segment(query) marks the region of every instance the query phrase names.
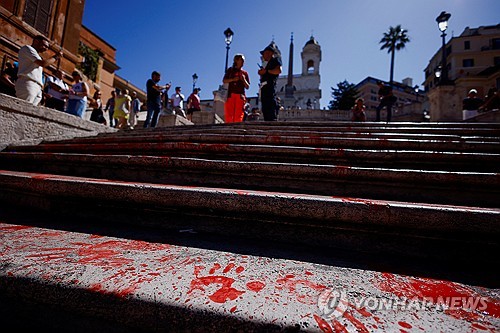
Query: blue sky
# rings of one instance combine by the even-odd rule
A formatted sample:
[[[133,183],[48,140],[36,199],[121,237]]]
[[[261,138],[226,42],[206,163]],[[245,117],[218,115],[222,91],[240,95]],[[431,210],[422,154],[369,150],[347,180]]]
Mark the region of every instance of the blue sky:
[[[320,67],[322,96],[321,107],[325,107],[331,99],[330,88],[344,80],[356,84],[368,76],[389,80],[390,56],[385,50],[381,52],[379,41],[390,26],[400,25],[408,31],[411,41],[404,49],[396,53],[394,78],[398,81],[412,76],[414,85],[424,82],[423,71],[429,60],[441,46],[441,38],[435,19],[443,9],[451,14],[447,39],[460,35],[467,26],[495,25],[500,23],[500,0],[266,0],[243,1],[203,0],[181,1],[149,0],[140,2],[127,0],[117,1],[86,0],[83,21],[84,25],[117,49],[117,64],[121,67],[117,74],[143,89],[152,71],[156,70],[162,72],[162,84],[171,81],[173,86],[181,86],[186,95],[191,91],[193,73],[197,74],[202,99],[213,98],[212,91],[218,88],[223,76],[226,51],[223,32],[228,26],[235,32],[229,55],[229,64],[234,53],[243,53],[247,59],[244,68],[250,73],[251,85],[246,96],[255,96],[258,90],[257,62],[260,62],[260,51],[274,39],[283,53],[283,73],[288,73],[288,52],[291,31],[294,33],[294,74],[301,73],[300,52],[312,33],[322,47],[322,60]]]

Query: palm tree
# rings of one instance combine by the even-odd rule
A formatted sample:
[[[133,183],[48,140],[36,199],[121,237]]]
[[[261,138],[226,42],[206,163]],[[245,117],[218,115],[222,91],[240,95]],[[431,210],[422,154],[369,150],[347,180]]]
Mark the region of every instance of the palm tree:
[[[388,53],[391,53],[390,83],[392,85],[393,81],[395,52],[405,47],[406,43],[410,42],[410,38],[407,34],[407,30],[401,28],[401,25],[397,25],[396,27],[389,27],[389,32],[385,32],[383,37],[379,43],[382,44],[380,50],[388,49]]]

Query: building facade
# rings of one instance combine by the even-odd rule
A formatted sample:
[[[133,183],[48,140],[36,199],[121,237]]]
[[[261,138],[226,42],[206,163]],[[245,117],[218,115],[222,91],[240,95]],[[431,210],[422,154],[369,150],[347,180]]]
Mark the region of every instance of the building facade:
[[[84,1],[57,0],[5,0],[0,3],[0,49],[1,69],[3,73],[7,62],[16,62],[19,49],[23,46],[32,43],[33,37],[40,34],[46,36],[51,42],[50,50],[54,52],[63,51],[64,57],[56,64],[45,70],[51,75],[56,69],[60,69],[70,74],[79,62],[78,52],[82,19],[84,7]]]
[[[320,101],[321,97],[320,81],[320,64],[322,55],[321,46],[312,35],[302,49],[301,56],[302,70],[301,74],[293,74],[293,35],[292,37],[290,47],[288,69],[288,74],[278,77],[277,84],[277,95],[281,100],[285,109],[321,109]]]
[[[466,96],[468,91],[473,88],[477,90],[479,98],[484,98],[490,88],[500,88],[500,24],[492,26],[481,26],[477,28],[465,28],[460,36],[451,38],[445,45],[446,64],[449,82],[445,85],[440,85],[440,80],[436,75],[436,70],[442,61],[442,47],[436,52],[425,69],[425,90],[429,92],[431,121],[462,121],[462,101]]]
[[[429,107],[425,91],[421,90],[418,85],[413,86],[413,82],[412,78],[405,78],[402,83],[397,82],[393,82],[393,93],[397,100],[393,107],[393,121],[421,121],[425,120],[426,110],[427,112]],[[376,82],[381,81],[388,85],[388,82],[371,77],[367,77],[355,86],[359,93],[358,97],[363,98],[366,106],[367,121],[376,121],[376,108],[379,104],[378,92],[379,88]],[[385,110],[382,110],[382,119],[385,119]]]
[[[125,87],[129,83],[124,79],[115,77],[115,71],[120,68],[116,63],[116,49],[89,29],[81,24],[84,10],[84,1],[57,0],[3,0],[0,4],[0,51],[1,71],[3,72],[8,62],[13,63],[17,61],[19,49],[26,44],[31,45],[33,37],[41,34],[47,37],[51,44],[49,52],[63,51],[64,57],[57,63],[43,70],[46,75],[53,75],[58,68],[65,73],[64,79],[71,84],[71,73],[76,67],[84,73],[84,79],[91,89],[90,96],[92,96],[95,90],[101,90],[104,101],[111,95],[111,91],[116,87]],[[139,98],[145,99],[145,91],[134,86],[130,86],[131,90],[137,91]]]

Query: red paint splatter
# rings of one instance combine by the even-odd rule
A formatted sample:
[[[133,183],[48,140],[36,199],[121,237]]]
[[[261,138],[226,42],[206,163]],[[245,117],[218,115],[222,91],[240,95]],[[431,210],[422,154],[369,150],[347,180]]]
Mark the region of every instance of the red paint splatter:
[[[334,328],[336,333],[348,333],[348,332],[344,325],[342,325],[339,321],[332,319],[333,328]]]
[[[469,310],[470,306],[466,303],[471,300],[475,301],[482,300],[479,304],[486,307],[480,310],[483,314],[486,314],[496,318],[500,318],[500,305],[496,302],[478,294],[476,292],[456,283],[442,280],[420,279],[405,277],[398,277],[389,273],[383,273],[374,284],[377,288],[383,291],[392,293],[399,297],[411,299],[416,298],[427,302],[431,301],[435,304],[446,304],[447,299],[454,298],[457,302],[454,306]],[[477,315],[467,311],[448,310],[444,313],[451,315],[458,319],[469,320]]]
[[[210,274],[214,274],[217,270],[221,268],[221,265],[217,263],[215,263],[212,268],[211,268],[209,272]]]
[[[244,271],[244,267],[240,266],[239,265],[236,269],[236,273],[240,274],[240,273]]]
[[[358,312],[365,317],[370,317],[373,315],[364,308],[359,308],[361,309],[357,309]]]
[[[225,268],[224,267],[223,273],[228,273],[233,267],[234,269],[235,264],[233,263],[228,264]]]
[[[343,317],[350,321],[356,328],[357,330],[355,331],[363,333],[368,333],[369,331],[364,325],[362,322],[355,318],[347,311],[343,313]]]
[[[291,294],[295,294],[296,298],[300,303],[312,305],[317,303],[318,292],[323,291],[326,287],[326,286],[314,283],[310,281],[306,280],[292,280],[294,277],[294,275],[290,274],[285,276],[285,278],[281,278],[276,281],[277,283],[276,289],[280,289],[287,288]],[[301,294],[297,290],[298,285],[301,288]],[[302,287],[307,287],[308,290],[304,292]]]
[[[322,332],[331,333],[333,333],[333,331],[331,327],[328,323],[327,321],[315,314],[314,313],[314,318],[318,325],[318,326]]]
[[[249,290],[256,292],[260,292],[265,286],[266,285],[262,282],[258,281],[251,281],[253,282],[248,282],[246,285]]]
[[[5,224],[1,226],[0,229],[7,231],[19,231],[21,230],[35,228],[30,226],[12,225],[5,225]]]
[[[213,284],[221,285],[221,287],[208,297],[213,301],[217,303],[224,303],[229,300],[234,300],[244,293],[246,291],[241,291],[231,287],[234,282],[234,279],[222,276],[207,276],[205,277],[200,277],[196,279],[192,280],[190,289],[187,294],[189,294],[195,290],[205,291],[204,286],[209,286]]]
[[[199,273],[206,268],[204,267],[206,266],[195,266],[194,269],[194,274],[197,278],[199,274]]]
[[[488,328],[481,325],[477,323],[473,323],[475,324],[470,325],[474,328],[481,330],[488,330]]]
[[[411,329],[412,327],[412,325],[408,323],[400,321],[401,322],[398,322],[399,325],[407,329]]]
[[[230,311],[232,313],[234,313],[236,311],[237,307],[238,306],[235,306],[231,308]]]

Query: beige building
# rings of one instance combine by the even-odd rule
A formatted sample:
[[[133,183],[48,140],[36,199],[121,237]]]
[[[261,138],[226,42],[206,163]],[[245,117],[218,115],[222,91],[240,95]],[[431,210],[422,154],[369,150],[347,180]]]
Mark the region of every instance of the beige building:
[[[393,83],[393,93],[397,98],[397,100],[393,107],[393,121],[424,121],[424,113],[428,108],[425,92],[420,89],[418,85],[413,86],[413,82],[412,78],[405,78],[402,83],[396,82]],[[364,99],[366,107],[367,121],[375,121],[376,117],[376,108],[379,104],[379,100],[378,93],[379,89],[377,82],[381,80],[371,77],[367,77],[355,86],[359,93],[359,97]],[[381,120],[386,118],[385,110],[381,110]],[[386,84],[389,83],[382,81]]]
[[[451,38],[446,44],[446,63],[450,85],[439,85],[440,80],[436,76],[436,69],[441,65],[442,53],[441,47],[430,60],[425,70],[425,90],[429,93],[431,121],[462,121],[462,101],[466,96],[468,91],[473,88],[477,90],[480,98],[484,98],[490,88],[495,87],[500,88],[500,24],[495,26],[481,26],[477,28],[466,28],[460,36]]]

